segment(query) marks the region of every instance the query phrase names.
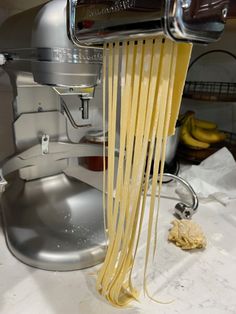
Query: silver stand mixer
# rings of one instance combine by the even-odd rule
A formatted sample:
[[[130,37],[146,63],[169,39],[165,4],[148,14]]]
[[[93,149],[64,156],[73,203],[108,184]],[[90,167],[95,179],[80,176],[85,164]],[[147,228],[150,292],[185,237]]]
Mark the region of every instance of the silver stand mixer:
[[[102,43],[111,40],[127,40],[131,38],[153,36],[163,32],[174,40],[188,41],[206,43],[214,41],[219,38],[223,31],[229,1],[182,1],[178,0],[146,1],[98,1],[54,0],[45,4],[23,12],[9,18],[0,26],[0,65],[8,73],[13,90],[14,98],[13,104],[14,120],[13,126],[15,145],[15,154],[2,163],[0,175],[1,202],[5,235],[8,247],[17,258],[26,264],[46,270],[63,271],[84,268],[103,262],[106,250],[106,240],[102,199],[102,172],[94,172],[84,168],[80,163],[80,158],[91,156],[102,156],[102,145],[80,143],[71,140],[67,130],[70,124],[79,134],[91,128],[89,120],[89,100],[93,98],[96,85],[100,82],[100,77],[102,66]],[[83,122],[77,123],[67,103],[68,96],[76,98]]]

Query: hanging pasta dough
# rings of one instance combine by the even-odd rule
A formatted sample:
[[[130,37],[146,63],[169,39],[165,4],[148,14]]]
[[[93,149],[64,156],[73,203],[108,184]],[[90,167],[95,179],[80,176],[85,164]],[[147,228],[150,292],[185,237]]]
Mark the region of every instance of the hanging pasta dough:
[[[132,272],[142,228],[144,214],[147,209],[149,215],[144,272],[144,287],[147,291],[146,275],[151,246],[151,241],[153,230],[157,233],[157,223],[160,199],[161,183],[164,166],[166,141],[168,135],[173,133],[179,110],[183,88],[191,52],[191,44],[177,43],[160,36],[156,38],[134,41],[109,43],[104,45],[103,105],[108,107],[108,172],[107,179],[104,175],[104,187],[107,191],[106,208],[106,224],[108,240],[108,247],[106,256],[97,278],[97,290],[112,304],[116,306],[126,306],[129,302],[138,298],[138,293],[132,283]],[[150,208],[146,207],[146,202],[151,166],[154,159],[154,168],[151,192]],[[117,145],[119,150],[118,167],[115,166],[115,149]],[[159,197],[157,203],[155,198],[157,188]],[[153,245],[155,250],[156,238]],[[160,177],[158,186],[158,173]],[[120,130],[118,136],[116,130]],[[105,117],[103,121],[105,127]]]

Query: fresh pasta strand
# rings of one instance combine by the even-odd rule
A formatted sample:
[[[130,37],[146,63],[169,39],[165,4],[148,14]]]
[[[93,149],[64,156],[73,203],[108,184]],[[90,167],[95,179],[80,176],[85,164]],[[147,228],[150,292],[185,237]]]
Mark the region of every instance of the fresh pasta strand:
[[[103,135],[105,139],[106,131],[106,92],[107,88],[106,83],[106,77],[107,71],[106,73],[107,65],[107,51],[106,47],[104,47],[103,60],[103,65],[104,69],[103,74],[103,83],[104,81],[103,88],[103,115],[102,119],[103,129]],[[106,146],[104,142],[103,149],[103,191],[106,191],[106,170],[105,172],[106,166]],[[104,221],[104,228],[107,233],[107,224],[106,217],[107,219],[106,212],[106,193],[103,193],[103,201]]]
[[[99,277],[99,282],[101,279],[101,285],[103,288],[104,293],[106,293],[107,284],[108,285],[109,285],[114,273],[113,271],[115,265],[117,261],[116,260],[111,258],[111,256],[117,255],[120,249],[120,243],[122,240],[121,238],[122,234],[122,230],[117,231],[116,234],[119,235],[115,237],[115,233],[113,231],[112,233],[109,240],[110,240],[110,245],[108,246],[108,250],[104,264],[103,270],[100,272]],[[129,46],[129,54],[128,52],[129,57],[127,65],[127,75],[125,83],[125,90],[124,92],[125,96],[128,96],[126,90],[129,90],[132,79],[130,76],[131,71],[133,64],[133,51],[134,45]],[[120,224],[119,222],[118,228],[122,228],[124,221],[125,217],[123,213],[119,214],[119,218]],[[117,184],[116,189],[117,187],[116,196],[116,200],[118,203],[119,192],[121,189],[120,190]],[[114,215],[118,215],[118,210],[115,210]],[[117,177],[118,181],[120,177],[119,172]],[[115,222],[117,217],[117,216],[113,216]],[[114,112],[113,121],[116,119]],[[118,170],[122,171],[123,167],[122,169],[120,166]],[[122,138],[124,142],[125,135]],[[104,276],[104,272],[106,272],[106,276]],[[124,128],[123,132],[126,133]],[[125,145],[121,143],[121,147],[122,145],[124,146]],[[127,106],[123,106],[127,108],[129,107]],[[124,124],[123,127],[125,128]]]
[[[149,256],[151,245],[151,239],[153,226],[155,203],[156,200],[154,196],[156,192],[160,161],[161,161],[161,154],[163,139],[164,122],[165,118],[165,113],[168,95],[169,81],[170,74],[171,60],[173,48],[173,43],[170,41],[165,41],[161,62],[161,67],[160,72],[161,79],[159,83],[159,89],[157,97],[157,106],[159,106],[159,117],[157,125],[156,133],[155,138],[155,143],[154,162],[153,179],[151,189],[151,196],[149,212],[148,227],[147,244],[145,261],[144,270],[144,292],[150,297],[148,292],[146,278]]]
[[[138,105],[138,113],[136,123],[136,130],[139,130],[135,137],[133,154],[132,159],[132,168],[130,174],[130,178],[128,182],[127,190],[125,190],[124,200],[126,200],[125,208],[125,221],[126,227],[124,231],[119,266],[117,272],[116,280],[113,285],[113,292],[116,293],[116,303],[120,302],[118,293],[116,292],[122,290],[122,285],[126,280],[128,284],[127,272],[123,270],[129,270],[133,262],[132,250],[134,243],[134,239],[136,220],[138,213],[140,198],[140,189],[142,181],[142,171],[137,170],[137,166],[141,166],[142,170],[145,159],[142,163],[143,156],[142,151],[143,134],[145,134],[144,122],[147,110],[146,106],[147,102],[145,101]],[[140,91],[140,99],[146,99],[148,94],[148,88],[151,66],[151,60],[149,59],[142,71],[142,83]],[[144,49],[144,55],[151,55],[152,49],[152,41],[146,41]],[[125,290],[136,299],[137,291],[127,284],[129,290]]]
[[[161,184],[164,166],[166,141],[168,134],[173,133],[173,127],[176,121],[178,113],[191,50],[191,44],[178,44],[160,36],[156,38],[134,41],[109,43],[104,45],[103,100],[103,111],[108,104],[108,164],[107,179],[104,174],[104,193],[107,192],[106,211],[106,217],[108,241],[108,247],[106,257],[97,277],[97,290],[113,305],[119,307],[127,306],[133,300],[138,300],[138,292],[132,282],[132,275],[134,263],[142,230],[143,221],[146,211],[148,215],[148,231],[146,247],[146,254],[144,268],[144,290],[150,298],[154,299],[148,291],[147,282],[147,273],[153,230],[155,234],[153,246],[155,252],[157,245],[157,225],[160,200]],[[151,166],[154,159],[154,170],[151,191],[150,207],[148,209],[146,203]],[[118,141],[119,149],[118,166],[115,170],[115,146]],[[120,126],[119,141],[116,136],[117,122]],[[118,109],[120,113],[120,120],[117,121],[118,115]],[[158,188],[158,198],[156,203],[156,192]],[[105,118],[103,118],[103,125],[105,128]]]

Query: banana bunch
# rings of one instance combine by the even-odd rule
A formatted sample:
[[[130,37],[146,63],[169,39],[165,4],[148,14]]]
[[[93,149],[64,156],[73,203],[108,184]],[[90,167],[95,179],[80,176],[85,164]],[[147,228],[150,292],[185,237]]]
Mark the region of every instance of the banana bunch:
[[[192,149],[196,149],[198,150],[205,149],[209,148],[211,144],[220,142],[226,140],[226,134],[218,130],[216,124],[211,122],[197,119],[194,116],[194,112],[188,111],[187,113],[180,117],[180,121],[182,124],[180,136],[180,140],[183,144]]]

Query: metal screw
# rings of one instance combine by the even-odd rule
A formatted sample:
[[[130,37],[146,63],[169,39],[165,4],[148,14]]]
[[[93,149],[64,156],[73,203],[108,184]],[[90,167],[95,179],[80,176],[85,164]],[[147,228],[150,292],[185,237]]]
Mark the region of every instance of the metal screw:
[[[185,214],[184,212],[186,219],[190,219],[191,217],[191,215],[190,211],[185,211]]]
[[[182,8],[186,9],[190,7],[191,3],[191,0],[183,0],[181,1],[182,3]]]

